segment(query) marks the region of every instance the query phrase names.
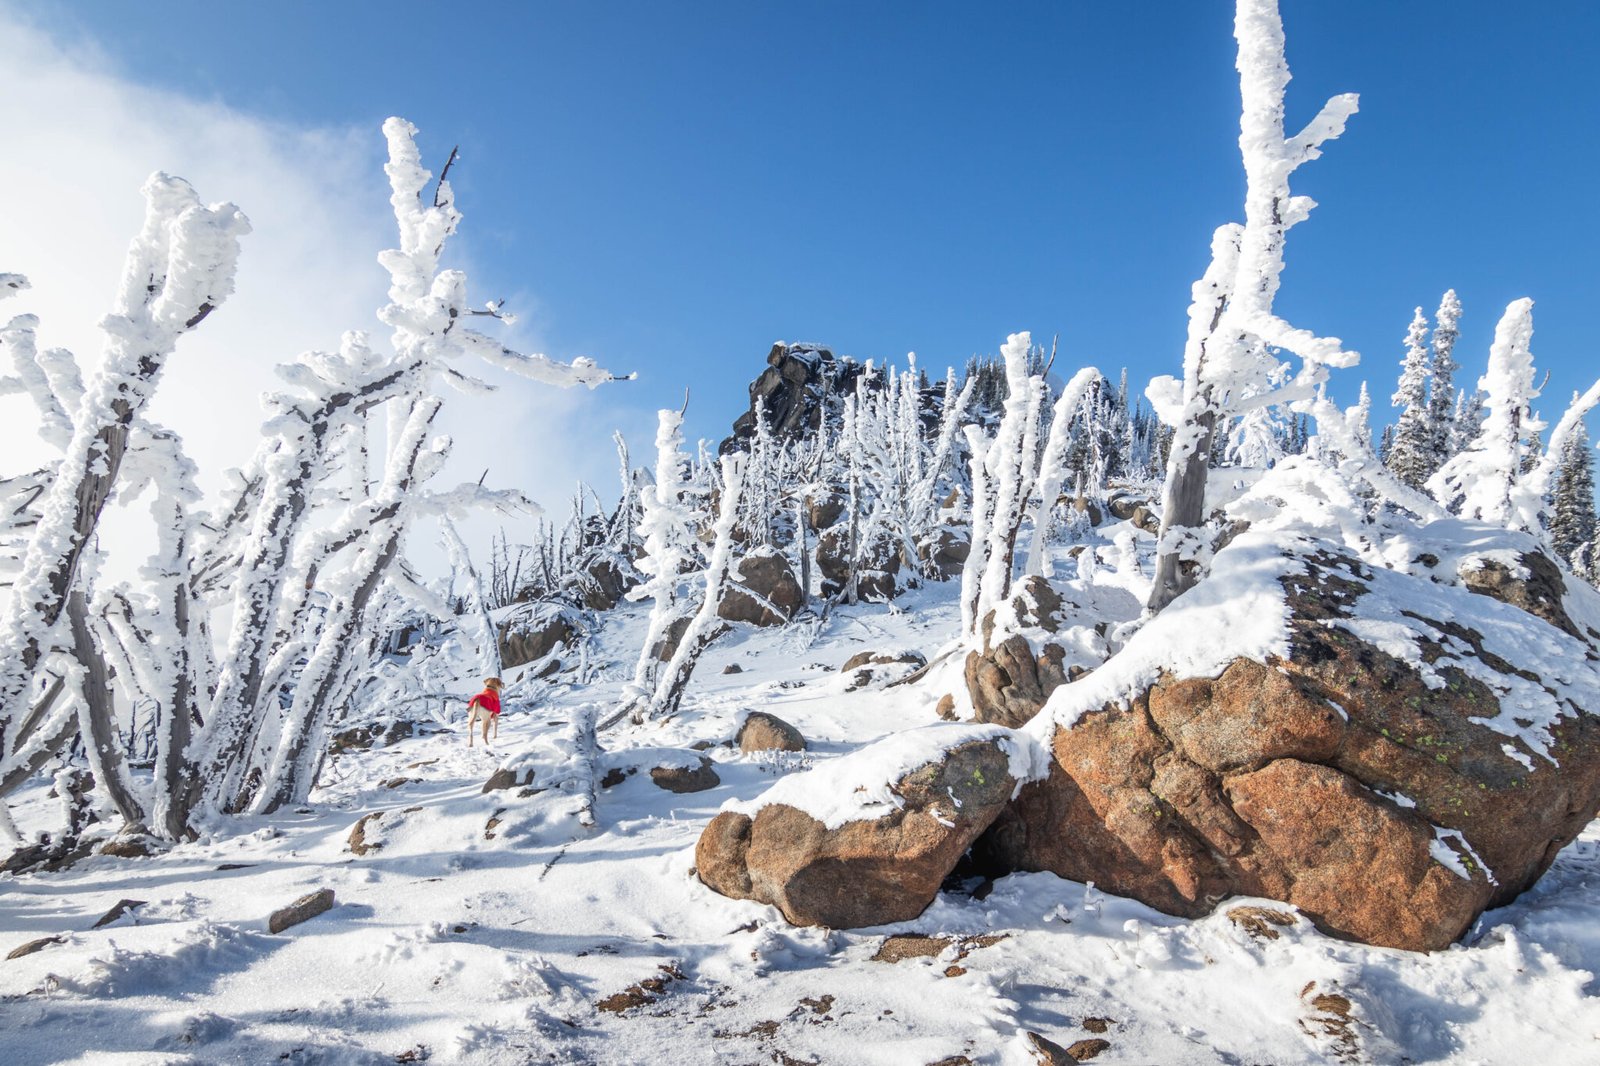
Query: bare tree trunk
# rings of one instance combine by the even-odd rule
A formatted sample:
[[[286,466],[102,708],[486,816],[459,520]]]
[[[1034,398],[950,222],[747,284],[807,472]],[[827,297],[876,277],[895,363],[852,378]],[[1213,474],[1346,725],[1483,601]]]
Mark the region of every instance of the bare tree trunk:
[[[128,776],[120,738],[115,729],[113,699],[106,662],[95,641],[89,626],[87,605],[82,591],[74,588],[69,597],[66,611],[73,644],[73,653],[82,669],[82,700],[79,719],[91,770],[128,826],[143,828],[147,820],[146,812],[137,797]]]

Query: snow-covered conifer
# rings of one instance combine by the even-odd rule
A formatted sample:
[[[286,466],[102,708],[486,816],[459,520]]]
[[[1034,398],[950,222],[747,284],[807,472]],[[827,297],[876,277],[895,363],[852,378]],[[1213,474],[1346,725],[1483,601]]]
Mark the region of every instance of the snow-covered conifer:
[[[1433,435],[1433,446],[1429,477],[1459,448],[1454,435],[1455,414],[1454,407],[1457,401],[1454,373],[1460,367],[1452,355],[1459,333],[1461,305],[1455,292],[1452,288],[1444,294],[1437,312],[1432,337],[1432,353],[1429,366],[1430,385],[1429,422]]]
[[[1534,421],[1530,405],[1539,393],[1534,384],[1533,358],[1530,350],[1533,300],[1524,298],[1510,304],[1496,328],[1487,371],[1478,384],[1486,395],[1487,414],[1480,434],[1460,453],[1449,460],[1426,483],[1434,498],[1466,517],[1496,524],[1513,522],[1513,493],[1522,475],[1522,463],[1528,434],[1543,425]]]
[[[1559,466],[1554,483],[1550,522],[1550,533],[1552,545],[1560,557],[1575,564],[1579,548],[1596,539],[1597,529],[1592,462],[1587,434],[1580,425],[1568,435],[1560,454]]]
[[[1405,340],[1406,351],[1397,388],[1390,401],[1400,412],[1386,461],[1387,466],[1400,480],[1413,488],[1421,488],[1434,468],[1435,432],[1431,421],[1428,394],[1428,325],[1421,307],[1416,307]]]

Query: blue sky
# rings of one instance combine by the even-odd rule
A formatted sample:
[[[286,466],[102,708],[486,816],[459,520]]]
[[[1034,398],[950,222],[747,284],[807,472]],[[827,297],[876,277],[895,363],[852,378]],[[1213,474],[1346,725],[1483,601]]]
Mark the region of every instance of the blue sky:
[[[463,146],[455,183],[467,219],[459,247],[483,296],[511,295],[527,315],[526,336],[554,357],[584,353],[641,377],[586,412],[647,441],[649,411],[693,390],[690,433],[722,436],[773,339],[817,340],[859,357],[901,360],[909,349],[931,370],[995,350],[1011,330],[1060,335],[1067,366],[1128,367],[1135,382],[1178,370],[1190,281],[1204,267],[1210,231],[1243,210],[1230,4],[533,3],[477,6],[461,15],[438,3],[130,4],[97,0],[28,15],[61,42],[93,43],[121,79],[216,103],[284,127],[359,131],[374,203],[382,207],[380,120],[397,113],[418,124],[429,159]],[[1468,384],[1481,368],[1495,320],[1512,298],[1535,297],[1535,357],[1553,376],[1542,407],[1547,420],[1600,370],[1590,323],[1597,287],[1600,76],[1590,51],[1600,32],[1600,5],[1284,1],[1292,71],[1290,122],[1303,121],[1333,92],[1359,91],[1362,113],[1295,184],[1322,204],[1291,236],[1280,311],[1363,352],[1361,368],[1336,374],[1338,394],[1350,402],[1364,376],[1386,402],[1413,305],[1433,308],[1452,285],[1466,306],[1458,357]]]

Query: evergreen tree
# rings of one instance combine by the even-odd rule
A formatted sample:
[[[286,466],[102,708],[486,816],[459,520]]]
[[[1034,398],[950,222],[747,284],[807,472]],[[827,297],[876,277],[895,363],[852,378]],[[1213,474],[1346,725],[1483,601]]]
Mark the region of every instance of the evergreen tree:
[[[1596,539],[1597,531],[1593,474],[1587,433],[1580,427],[1568,437],[1562,450],[1553,492],[1553,503],[1550,531],[1553,546],[1561,558],[1571,561],[1575,570],[1580,570],[1577,550]]]
[[[1405,342],[1407,351],[1397,389],[1392,398],[1392,405],[1401,409],[1385,464],[1399,479],[1412,488],[1420,488],[1439,463],[1433,462],[1434,436],[1429,420],[1428,394],[1427,320],[1419,306],[1415,311]]]
[[[1430,364],[1430,378],[1429,423],[1432,436],[1429,476],[1466,442],[1456,440],[1454,404],[1458,403],[1453,378],[1459,366],[1452,358],[1453,348],[1459,336],[1460,303],[1453,288],[1445,293],[1437,313],[1432,338],[1432,358]]]

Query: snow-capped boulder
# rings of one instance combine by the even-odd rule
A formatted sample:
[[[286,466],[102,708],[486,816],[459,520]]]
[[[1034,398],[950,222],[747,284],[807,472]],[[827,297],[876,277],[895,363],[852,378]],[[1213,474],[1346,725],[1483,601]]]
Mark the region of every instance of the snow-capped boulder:
[[[510,669],[544,659],[560,645],[570,645],[581,632],[579,619],[572,609],[556,602],[538,601],[517,606],[500,622],[498,636],[503,668]]]
[[[1120,490],[1111,492],[1106,498],[1106,507],[1112,517],[1118,520],[1132,520],[1137,510],[1141,508],[1148,508],[1150,500]]]
[[[791,566],[781,551],[771,546],[761,546],[753,549],[736,562],[732,576],[733,580],[718,607],[718,617],[726,621],[743,622],[763,627],[781,625],[790,620],[803,602],[803,592]]]
[[[912,650],[896,651],[862,651],[850,657],[839,670],[842,675],[850,675],[846,691],[854,691],[871,687],[880,687],[908,680],[911,675],[927,666],[927,659],[919,652]]]
[[[1047,781],[1024,789],[975,850],[999,869],[1046,870],[1140,900],[1169,913],[1199,917],[1233,894],[1291,902],[1328,933],[1385,946],[1434,951],[1456,940],[1485,908],[1505,904],[1530,886],[1600,809],[1600,652],[1563,626],[1437,577],[1456,568],[1425,552],[1432,573],[1411,574],[1369,566],[1330,542],[1250,533],[1217,555],[1211,576],[1164,611],[1097,672],[1057,690],[1029,728],[1053,755]],[[1557,571],[1544,602],[1600,618],[1600,605],[1589,588],[1564,590]]]
[[[687,765],[681,760],[669,760],[666,764],[650,768],[650,777],[657,787],[678,794],[685,794],[705,791],[718,786],[721,782],[711,760],[704,756],[696,756],[696,762]]]
[[[699,879],[720,894],[773,904],[794,924],[850,928],[908,920],[921,913],[934,898],[942,882],[971,844],[1012,798],[1019,783],[1039,774],[1044,755],[1029,738],[999,727],[942,724],[905,731],[805,772],[786,776],[753,803],[726,805],[703,832],[695,851]]]

